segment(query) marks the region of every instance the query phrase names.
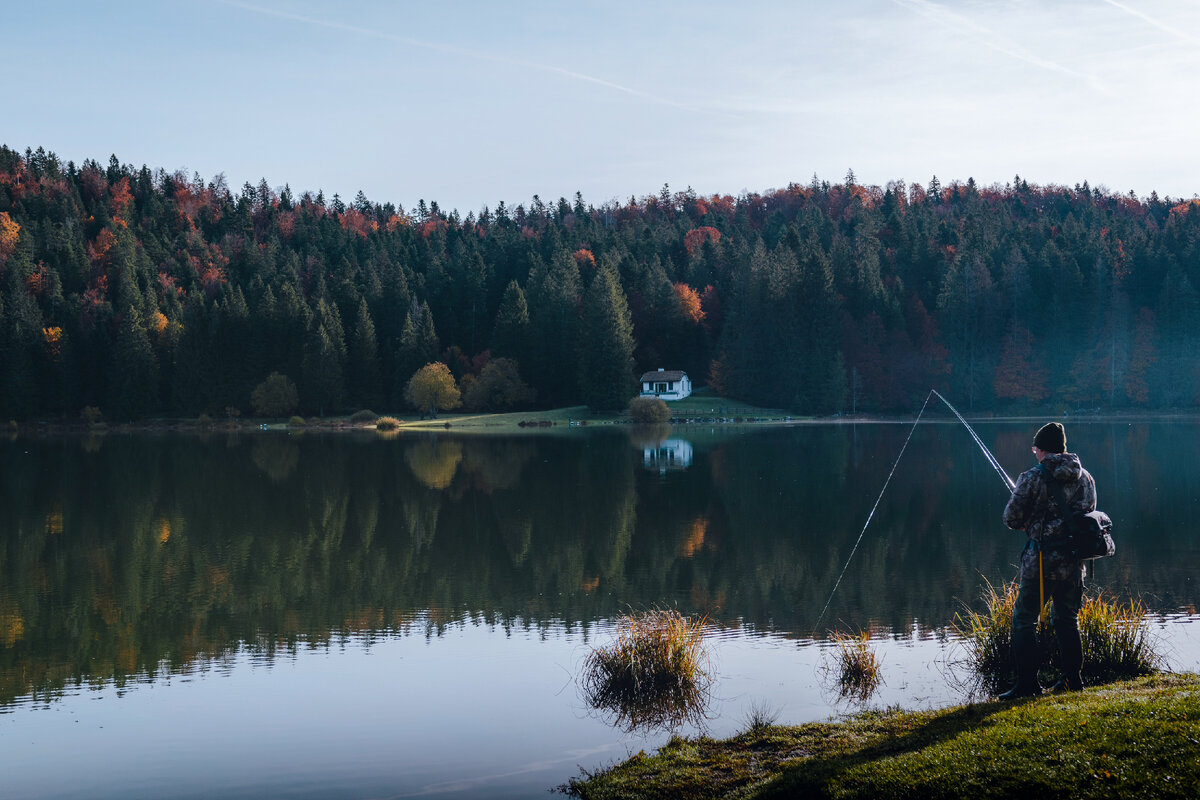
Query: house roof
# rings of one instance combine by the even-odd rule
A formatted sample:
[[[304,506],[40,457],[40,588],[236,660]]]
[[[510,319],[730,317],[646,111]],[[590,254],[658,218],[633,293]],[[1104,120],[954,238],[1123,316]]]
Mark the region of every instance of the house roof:
[[[640,377],[640,382],[658,382],[662,381],[669,382],[677,382],[686,377],[686,372],[678,370],[656,370],[646,372]]]

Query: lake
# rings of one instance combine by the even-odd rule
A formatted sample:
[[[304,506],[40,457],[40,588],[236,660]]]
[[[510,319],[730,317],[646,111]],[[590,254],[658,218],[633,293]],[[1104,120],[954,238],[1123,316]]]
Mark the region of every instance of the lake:
[[[885,684],[870,705],[939,706],[963,700],[954,686],[953,618],[990,583],[1010,580],[1024,537],[999,522],[1008,491],[962,425],[937,418],[921,424],[688,425],[651,431],[595,425],[524,436],[258,432],[0,439],[0,797],[539,797],[571,777],[663,744],[667,730],[626,729],[612,712],[590,710],[579,689],[579,670],[589,650],[612,641],[616,619],[630,610],[668,608],[707,619],[710,693],[702,722],[681,729],[726,737],[744,728],[756,708],[793,724],[857,710],[839,701],[826,676],[830,630],[869,630],[882,657]],[[1070,447],[1097,479],[1100,506],[1114,519],[1118,556],[1094,563],[1088,586],[1119,598],[1141,598],[1172,668],[1194,670],[1200,665],[1195,568],[1200,551],[1200,423],[1161,419],[1129,422],[1066,421]],[[1033,465],[1029,444],[1041,420],[972,423],[1012,477]],[[863,527],[910,431],[910,442],[868,526]]]

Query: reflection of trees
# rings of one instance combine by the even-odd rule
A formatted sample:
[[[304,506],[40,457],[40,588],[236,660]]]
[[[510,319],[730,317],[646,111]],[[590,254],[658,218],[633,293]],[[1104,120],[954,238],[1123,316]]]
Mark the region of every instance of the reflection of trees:
[[[299,460],[299,448],[280,435],[265,435],[257,438],[252,449],[251,456],[255,465],[275,483],[281,483],[287,480],[295,470]]]
[[[407,630],[418,616],[436,627],[471,616],[505,624],[588,621],[667,603],[715,618],[802,631],[814,624],[907,432],[906,426],[801,426],[697,442],[694,468],[664,477],[642,471],[625,435],[600,430],[578,437],[419,440],[420,450],[401,439],[308,436],[286,440],[294,455],[267,454],[257,436],[228,447],[224,438],[109,436],[97,452],[82,452],[78,440],[0,441],[0,702],[84,680],[124,680],[246,647],[272,652],[353,632]],[[898,628],[947,623],[964,600],[974,600],[981,576],[1011,578],[1022,540],[998,521],[1005,497],[998,480],[960,426],[921,425],[821,625],[877,620]],[[1100,483],[1101,504],[1117,522],[1121,553],[1095,569],[1102,584],[1180,605],[1198,601],[1183,567],[1196,553],[1194,475],[1182,466],[1196,449],[1198,430],[1188,425],[1119,426],[1074,424],[1070,439]],[[979,425],[979,432],[1012,474],[1029,461],[1027,426]],[[1155,487],[1143,486],[1147,458],[1157,458]],[[268,466],[296,458],[289,477]]]
[[[463,457],[463,447],[460,441],[441,439],[423,439],[408,446],[405,450],[405,458],[417,479],[431,489],[446,489],[451,483]]]
[[[669,438],[673,429],[671,425],[667,423],[659,424],[637,424],[630,427],[628,433],[631,444],[638,449],[656,448]]]

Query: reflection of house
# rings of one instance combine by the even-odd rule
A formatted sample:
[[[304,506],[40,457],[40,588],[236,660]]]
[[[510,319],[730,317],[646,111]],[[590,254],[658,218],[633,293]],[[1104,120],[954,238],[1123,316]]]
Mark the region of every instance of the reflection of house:
[[[691,383],[685,372],[677,370],[667,370],[661,368],[657,370],[644,373],[641,377],[641,397],[656,397],[666,400],[678,400],[688,397],[691,392]]]
[[[657,470],[661,473],[673,470],[684,470],[691,466],[693,455],[692,446],[689,441],[681,439],[667,439],[656,445],[648,446],[643,449],[643,466],[648,469]]]

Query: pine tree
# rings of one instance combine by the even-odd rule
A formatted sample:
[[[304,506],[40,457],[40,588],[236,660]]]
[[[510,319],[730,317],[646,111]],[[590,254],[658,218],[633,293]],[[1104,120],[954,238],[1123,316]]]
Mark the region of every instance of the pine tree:
[[[511,358],[520,363],[527,363],[530,345],[530,317],[525,295],[518,283],[514,280],[509,282],[502,299],[496,318],[490,346],[492,358]]]
[[[354,333],[350,343],[350,367],[351,375],[350,388],[351,400],[364,408],[378,408],[382,402],[378,350],[375,328],[365,298],[359,304]]]
[[[634,393],[633,327],[627,301],[614,268],[606,265],[598,271],[584,299],[579,367],[580,395],[592,411],[615,411],[625,408]]]
[[[431,310],[427,302],[417,303],[415,297],[411,302],[398,345],[395,360],[395,368],[396,396],[397,400],[403,397],[405,388],[415,372],[427,364],[437,361],[439,349],[439,344]]]
[[[130,304],[122,316],[111,362],[108,369],[109,387],[107,406],[108,413],[116,419],[129,420],[141,418],[157,409],[157,366],[151,345],[139,311]]]
[[[577,400],[576,381],[563,380],[563,374],[571,375],[578,352],[579,318],[578,311],[580,278],[577,263],[565,248],[548,264],[536,258],[530,276],[527,295],[530,311],[530,326],[533,345],[527,374],[542,401],[551,406],[568,405]]]

